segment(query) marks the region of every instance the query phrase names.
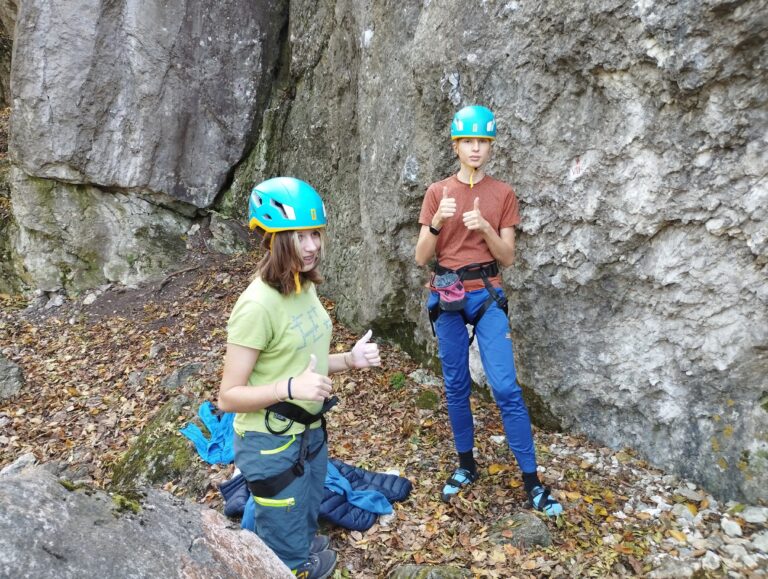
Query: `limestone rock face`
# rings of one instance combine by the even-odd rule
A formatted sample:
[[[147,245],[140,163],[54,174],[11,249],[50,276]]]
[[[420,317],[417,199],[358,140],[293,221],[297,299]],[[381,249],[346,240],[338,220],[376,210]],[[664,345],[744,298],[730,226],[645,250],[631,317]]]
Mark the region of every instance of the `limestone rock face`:
[[[65,4],[32,0],[21,3],[17,19],[14,64],[12,72],[13,100],[11,151],[15,162],[30,176],[123,189],[139,189],[172,197],[198,207],[209,207],[232,169],[251,143],[270,84],[279,47],[279,36],[287,14],[284,0],[227,0],[211,4],[187,0],[148,4],[131,0],[79,0]]]
[[[154,204],[151,199],[132,193],[108,193],[92,186],[67,184],[51,180],[30,178],[18,168],[13,168],[10,177],[12,192],[11,201],[16,222],[14,248],[33,279],[37,288],[52,292],[63,287],[94,287],[105,282],[135,283],[169,267],[180,259],[185,249],[184,236],[190,224],[189,218]]]
[[[168,493],[150,490],[136,506],[137,512],[120,508],[119,497],[112,497],[101,491],[70,490],[41,466],[0,476],[0,574],[5,577],[110,577],[227,578],[252,577],[268,579],[294,576],[256,534],[236,528],[221,514],[203,506],[176,498]]]
[[[426,186],[456,169],[448,139],[451,114],[462,105],[480,103],[492,107],[500,130],[489,172],[513,184],[521,201],[522,222],[517,235],[517,265],[505,272],[520,382],[541,399],[560,424],[614,446],[634,446],[655,464],[693,478],[719,494],[765,500],[768,487],[768,409],[765,377],[768,373],[768,181],[767,113],[765,1],[680,3],[603,0],[583,6],[513,2],[404,2],[395,10],[376,1],[292,1],[290,23],[290,71],[285,82],[296,90],[291,103],[274,99],[269,108],[276,122],[265,128],[263,149],[247,165],[256,175],[293,174],[314,184],[328,199],[332,244],[325,290],[338,300],[336,314],[362,329],[369,325],[416,351],[435,351],[423,309],[425,273],[412,265],[419,209]]]

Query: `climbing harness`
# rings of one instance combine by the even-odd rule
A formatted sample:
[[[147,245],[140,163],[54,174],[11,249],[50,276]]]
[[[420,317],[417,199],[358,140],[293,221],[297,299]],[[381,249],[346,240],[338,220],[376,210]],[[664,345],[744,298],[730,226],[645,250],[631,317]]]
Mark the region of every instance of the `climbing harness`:
[[[455,274],[460,284],[464,280],[482,279],[489,296],[480,308],[473,319],[469,319],[462,303],[460,311],[465,323],[472,325],[472,331],[469,341],[469,345],[473,342],[476,332],[476,327],[482,317],[491,305],[495,302],[504,313],[508,314],[508,300],[496,292],[489,279],[499,274],[498,264],[494,261],[484,263],[467,265],[457,270],[451,270],[442,266],[438,262],[435,266],[431,288],[440,294],[440,300],[429,311],[429,317],[433,335],[436,336],[434,325],[443,311],[455,311],[459,308],[452,309],[444,307],[443,295],[435,285],[435,281],[442,278],[448,274]],[[446,303],[454,303],[450,301]]]
[[[274,497],[289,485],[297,478],[304,475],[304,461],[312,461],[320,451],[327,440],[326,420],[324,414],[339,402],[338,397],[334,396],[325,401],[321,409],[317,414],[313,414],[294,404],[284,401],[273,404],[266,408],[265,424],[270,433],[277,435],[285,434],[295,421],[306,426],[301,435],[301,442],[297,460],[294,464],[282,472],[267,478],[248,482],[248,486],[253,496],[264,498]],[[323,431],[324,440],[322,445],[312,453],[308,453],[308,433],[310,425],[317,421],[320,418]],[[280,420],[287,420],[287,425],[280,431],[271,428],[270,419],[273,414]]]

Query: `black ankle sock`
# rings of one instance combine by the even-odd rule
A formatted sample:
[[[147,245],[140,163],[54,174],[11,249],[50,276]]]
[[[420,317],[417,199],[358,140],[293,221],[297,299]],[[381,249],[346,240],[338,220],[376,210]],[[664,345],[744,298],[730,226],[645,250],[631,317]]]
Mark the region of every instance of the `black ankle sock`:
[[[536,471],[529,473],[522,472],[524,487],[525,491],[528,492],[532,490],[536,486],[541,484]]]
[[[467,470],[474,475],[476,472],[477,467],[474,458],[472,449],[468,451],[464,452],[458,452],[459,462],[459,467]]]

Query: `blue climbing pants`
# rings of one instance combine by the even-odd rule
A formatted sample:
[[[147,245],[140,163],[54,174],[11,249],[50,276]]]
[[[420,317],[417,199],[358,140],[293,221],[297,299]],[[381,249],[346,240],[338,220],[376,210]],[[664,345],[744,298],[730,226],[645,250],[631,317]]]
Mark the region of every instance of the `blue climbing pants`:
[[[523,472],[529,473],[537,470],[530,418],[516,376],[509,322],[505,313],[494,300],[477,324],[476,333],[482,363],[496,403],[500,411],[509,447]],[[445,385],[448,412],[457,452],[470,451],[474,445],[474,426],[469,399],[471,391],[471,379],[469,369],[469,337],[461,311],[442,311],[435,323],[435,329]],[[472,320],[489,296],[487,289],[466,292],[466,304],[464,310],[467,320]],[[435,292],[431,292],[426,308],[438,307],[439,295]],[[503,295],[503,290],[495,288],[499,295]]]
[[[280,473],[294,464],[298,456],[302,436],[309,436],[307,451],[309,455],[321,446],[323,447],[311,461],[305,460],[303,476],[297,477],[284,489],[274,497],[253,497],[255,505],[255,532],[290,569],[295,569],[308,559],[310,546],[318,527],[318,517],[324,492],[324,482],[326,475],[328,456],[322,428],[316,428],[299,435],[281,436],[258,432],[246,432],[244,436],[235,434],[234,447],[236,465],[247,480],[260,480]]]

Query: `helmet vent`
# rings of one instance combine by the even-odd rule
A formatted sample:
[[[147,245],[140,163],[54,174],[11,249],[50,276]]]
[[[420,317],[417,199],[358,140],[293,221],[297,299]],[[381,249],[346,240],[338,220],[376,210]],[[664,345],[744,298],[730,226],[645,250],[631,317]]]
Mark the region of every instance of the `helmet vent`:
[[[270,204],[278,210],[286,220],[292,221],[296,221],[296,213],[293,207],[289,205],[286,205],[278,201],[273,198],[270,199]]]
[[[275,207],[281,213],[283,217],[287,219],[288,218],[288,214],[286,210],[286,207],[280,202],[274,199],[270,199],[270,201],[271,205]]]

